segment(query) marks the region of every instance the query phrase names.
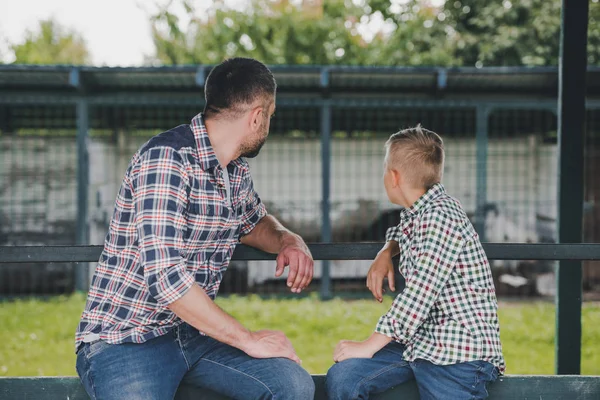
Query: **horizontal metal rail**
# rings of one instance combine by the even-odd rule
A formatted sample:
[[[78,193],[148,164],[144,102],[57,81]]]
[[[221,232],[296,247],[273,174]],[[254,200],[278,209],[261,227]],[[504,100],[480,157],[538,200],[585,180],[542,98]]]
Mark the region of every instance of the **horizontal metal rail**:
[[[484,243],[483,247],[489,259],[504,260],[600,260],[600,244],[548,244]],[[0,246],[0,263],[34,263],[57,262],[97,262],[104,246],[96,246],[86,245],[84,246]],[[369,260],[374,258],[384,243],[311,243],[309,247],[315,260]],[[274,260],[276,256],[244,245],[238,245],[233,257],[234,260]]]

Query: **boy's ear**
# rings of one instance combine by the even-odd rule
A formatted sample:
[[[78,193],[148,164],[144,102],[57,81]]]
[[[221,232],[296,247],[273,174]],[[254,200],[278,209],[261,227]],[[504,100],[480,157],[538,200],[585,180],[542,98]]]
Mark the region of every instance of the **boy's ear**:
[[[402,179],[401,174],[398,170],[394,169],[391,169],[390,172],[391,172],[392,180],[393,187],[399,187]]]

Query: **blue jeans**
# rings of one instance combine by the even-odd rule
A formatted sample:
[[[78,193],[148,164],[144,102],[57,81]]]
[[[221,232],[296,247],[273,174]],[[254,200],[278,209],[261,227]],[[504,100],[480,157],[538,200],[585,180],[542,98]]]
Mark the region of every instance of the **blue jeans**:
[[[85,344],[78,350],[76,368],[82,383],[90,397],[97,400],[106,399],[173,399],[180,383],[206,388],[235,399],[314,399],[314,383],[310,375],[301,367],[291,360],[282,358],[256,359],[249,356],[240,350],[203,335],[187,324],[182,324],[169,333],[141,344],[126,343],[113,345],[102,341]]]
[[[486,384],[495,381],[498,375],[497,368],[491,364],[483,361],[468,362],[442,366],[420,359],[413,362],[408,362],[403,359],[404,345],[392,342],[378,352],[370,359],[349,359],[336,364],[329,369],[326,379],[326,384],[329,400],[368,399],[370,394],[380,393],[412,379],[416,380],[421,400],[438,399],[458,400],[467,399],[484,399],[488,396]]]

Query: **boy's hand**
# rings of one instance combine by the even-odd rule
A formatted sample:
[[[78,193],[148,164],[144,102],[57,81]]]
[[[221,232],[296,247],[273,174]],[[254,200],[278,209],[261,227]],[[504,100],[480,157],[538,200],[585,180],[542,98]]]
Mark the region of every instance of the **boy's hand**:
[[[377,256],[373,262],[368,272],[366,285],[372,293],[376,300],[382,303],[382,294],[385,290],[383,288],[383,280],[387,275],[390,290],[395,292],[395,280],[394,271],[391,254],[386,251],[382,251]]]
[[[335,349],[333,358],[336,363],[353,358],[372,358],[375,353],[380,350],[391,341],[391,338],[377,333],[373,333],[370,338],[362,342],[343,340],[339,342]]]

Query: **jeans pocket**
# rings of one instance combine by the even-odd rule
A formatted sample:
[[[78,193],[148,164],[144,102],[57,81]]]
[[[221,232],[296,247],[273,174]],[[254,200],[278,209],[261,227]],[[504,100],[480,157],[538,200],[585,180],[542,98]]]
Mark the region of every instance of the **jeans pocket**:
[[[111,345],[103,340],[100,339],[93,342],[89,343],[88,348],[88,358],[90,358],[98,354],[105,349]]]

